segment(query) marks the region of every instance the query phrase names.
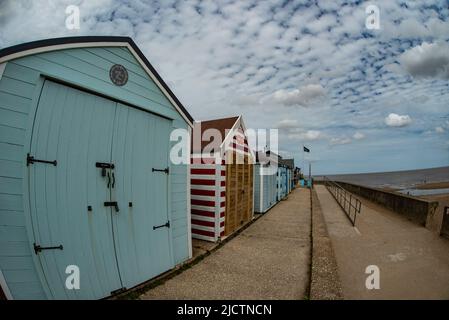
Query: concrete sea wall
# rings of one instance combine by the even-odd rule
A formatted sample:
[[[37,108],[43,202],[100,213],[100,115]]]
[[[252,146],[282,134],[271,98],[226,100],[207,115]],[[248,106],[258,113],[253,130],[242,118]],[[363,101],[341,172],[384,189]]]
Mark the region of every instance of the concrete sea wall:
[[[428,201],[405,195],[399,194],[394,192],[386,191],[380,189],[367,187],[345,182],[336,181],[339,185],[348,191],[381,205],[402,215],[411,221],[423,226],[426,226],[427,218],[434,215],[438,206],[438,202],[432,201]]]

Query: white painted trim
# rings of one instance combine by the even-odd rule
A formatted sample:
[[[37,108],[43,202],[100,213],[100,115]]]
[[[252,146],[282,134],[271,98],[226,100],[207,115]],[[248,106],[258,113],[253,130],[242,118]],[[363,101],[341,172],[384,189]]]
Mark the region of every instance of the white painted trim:
[[[191,195],[191,199],[193,200],[210,201],[215,201],[215,196],[199,195]]]
[[[207,175],[195,174],[191,174],[191,179],[209,180],[214,180],[218,178],[215,175]],[[224,181],[226,177],[222,176],[220,178],[219,176],[220,181]]]
[[[0,65],[0,80],[1,80],[6,66],[6,62],[2,63]]]
[[[192,210],[193,209],[205,211],[213,213],[215,212],[216,205],[212,206],[193,205],[191,205]]]
[[[213,222],[215,221],[215,217],[211,217],[205,216],[200,215],[192,214],[192,219],[202,221]],[[224,221],[224,217],[221,217],[220,220],[220,222],[222,222]]]
[[[8,300],[14,300],[12,295],[7,284],[2,272],[0,268],[0,285],[5,295]]]
[[[249,144],[249,139],[247,139],[247,145],[249,152],[251,155],[253,162],[255,161],[255,155],[252,149]],[[240,121],[243,131],[245,134],[245,138],[247,138],[249,137],[246,137],[246,133],[247,129],[245,124],[243,120],[243,118],[241,118]]]
[[[188,241],[189,258],[190,260],[193,256],[192,238],[191,215],[191,176],[190,178],[191,171],[191,167],[190,160],[187,166],[187,186],[186,191],[187,195],[187,235]],[[191,154],[190,153],[190,140],[187,144],[187,155]],[[191,136],[192,132],[192,128],[188,126],[189,137]]]
[[[60,50],[77,48],[100,47],[125,47],[129,50],[140,65],[146,72],[155,83],[161,91],[171,103],[191,128],[193,128],[193,124],[187,117],[179,106],[172,98],[155,76],[134,50],[131,45],[127,42],[80,42],[78,43],[73,43],[54,45],[46,46],[22,51],[11,54],[0,58],[0,64],[8,61],[30,55],[38,54],[51,51],[55,51]]]
[[[215,164],[191,164],[191,169],[215,169]]]
[[[223,158],[226,150],[226,146],[228,146],[231,139],[233,138],[234,134],[237,130],[237,129],[240,125],[240,121],[242,116],[239,116],[227,134],[225,138],[222,142],[220,146],[221,153],[221,157]]]
[[[213,222],[215,221],[215,217],[204,216],[200,215],[192,214],[192,219],[197,220],[204,221]]]
[[[25,50],[8,55],[0,58],[0,63],[1,63],[26,56],[31,55],[52,51],[77,48],[96,47],[128,47],[128,42],[81,42],[79,43],[71,43],[47,46]]]
[[[192,185],[191,190],[204,190],[211,191],[216,190],[216,189],[215,185]],[[226,191],[226,187],[225,186],[221,186],[219,190],[220,192],[224,192]]]
[[[191,199],[193,200],[208,201],[215,201],[216,199],[216,197],[215,196],[199,195],[191,195]],[[225,197],[220,197],[220,198],[222,202],[225,201]]]
[[[195,174],[191,174],[191,179],[195,179],[208,180],[215,180],[215,175],[207,175]]]
[[[214,233],[215,233],[214,237],[216,242],[220,237],[220,221],[221,201],[220,197],[221,175],[221,162],[220,164],[216,164],[216,168],[215,170],[216,174],[215,193],[215,228]]]
[[[194,225],[194,229],[205,231],[211,232],[215,232],[215,228],[212,226],[207,226],[192,224],[193,227]]]
[[[192,184],[190,188],[192,190],[209,190],[207,191],[215,190],[215,185],[200,185]]]

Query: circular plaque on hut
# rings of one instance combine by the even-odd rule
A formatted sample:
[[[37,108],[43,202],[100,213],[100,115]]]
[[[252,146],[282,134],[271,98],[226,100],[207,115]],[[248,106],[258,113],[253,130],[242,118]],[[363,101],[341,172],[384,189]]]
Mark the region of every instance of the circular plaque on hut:
[[[128,73],[125,67],[121,65],[117,64],[112,66],[109,73],[111,81],[116,85],[118,86],[122,86],[126,84],[128,80]]]

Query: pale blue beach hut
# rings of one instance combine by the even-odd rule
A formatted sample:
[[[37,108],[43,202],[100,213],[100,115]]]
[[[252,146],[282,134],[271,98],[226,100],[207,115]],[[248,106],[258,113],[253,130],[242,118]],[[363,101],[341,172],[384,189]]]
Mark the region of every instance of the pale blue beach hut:
[[[0,50],[0,290],[7,299],[94,299],[103,298],[136,286],[167,271],[191,257],[190,212],[190,188],[188,164],[174,165],[169,158],[170,147],[176,143],[169,140],[173,129],[191,130],[193,119],[132,40],[126,37],[75,37],[37,41]],[[69,274],[76,275],[79,270],[80,287],[76,290],[65,284]]]

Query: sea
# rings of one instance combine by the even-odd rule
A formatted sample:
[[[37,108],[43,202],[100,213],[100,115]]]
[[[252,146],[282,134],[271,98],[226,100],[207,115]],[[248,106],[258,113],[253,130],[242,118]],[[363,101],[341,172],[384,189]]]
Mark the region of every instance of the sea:
[[[449,182],[449,166],[442,167],[413,170],[369,173],[351,174],[326,175],[330,180],[334,180],[362,185],[370,187],[394,189],[402,193],[414,196],[444,194],[449,193],[449,188],[431,189],[415,189],[415,185],[426,183]],[[314,176],[315,179],[321,180],[324,176]]]

